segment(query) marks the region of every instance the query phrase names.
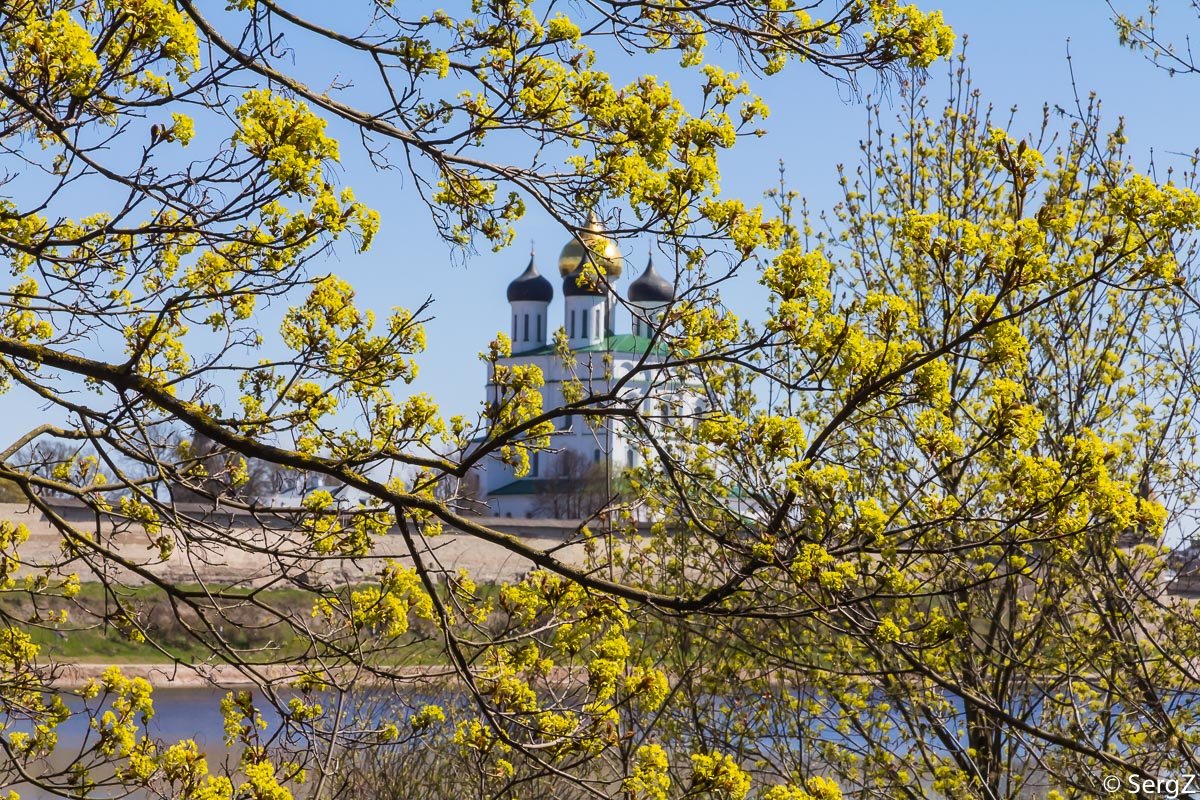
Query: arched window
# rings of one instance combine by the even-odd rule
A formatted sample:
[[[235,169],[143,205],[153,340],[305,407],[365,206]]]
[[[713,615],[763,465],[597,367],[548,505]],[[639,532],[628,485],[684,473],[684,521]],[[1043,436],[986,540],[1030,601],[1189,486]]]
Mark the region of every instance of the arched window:
[[[529,327],[529,315],[525,313],[523,324],[523,339],[527,342],[529,339],[530,334]]]
[[[516,340],[517,332],[517,316],[518,315],[514,314],[512,324],[512,339]]]
[[[585,311],[581,314],[582,318],[582,329],[581,334],[582,338],[588,338],[589,334],[588,329],[589,317],[588,313]]]
[[[539,471],[539,459],[540,453],[536,450],[532,455],[530,473],[530,477],[538,477]]]
[[[636,467],[636,451],[632,448],[628,448],[627,453],[627,465],[630,467]]]
[[[594,463],[598,464],[601,460],[601,450],[597,448],[594,452]]]
[[[536,323],[538,342],[545,342],[545,333],[543,327],[542,315],[538,313]]]
[[[598,338],[602,336],[601,317],[601,309],[597,307],[596,312],[595,333]]]
[[[570,319],[570,337],[575,339],[576,333],[576,311],[572,309]]]

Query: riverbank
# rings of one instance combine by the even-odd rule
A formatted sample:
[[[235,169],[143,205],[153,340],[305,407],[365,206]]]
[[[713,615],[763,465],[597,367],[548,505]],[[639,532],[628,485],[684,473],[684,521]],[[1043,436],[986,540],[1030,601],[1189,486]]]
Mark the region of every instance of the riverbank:
[[[288,665],[249,665],[241,668],[226,664],[206,664],[196,665],[161,663],[129,663],[117,665],[128,678],[144,678],[156,689],[239,689],[267,685],[283,686],[293,683],[300,675],[299,671]],[[70,663],[55,665],[51,687],[60,690],[72,690],[80,688],[89,681],[98,679],[113,665],[100,663]],[[451,667],[430,665],[399,667],[389,670],[390,678],[385,683],[408,682],[425,685],[445,684],[454,680],[457,675]],[[382,685],[385,681],[380,678],[369,676],[354,677],[355,685]]]

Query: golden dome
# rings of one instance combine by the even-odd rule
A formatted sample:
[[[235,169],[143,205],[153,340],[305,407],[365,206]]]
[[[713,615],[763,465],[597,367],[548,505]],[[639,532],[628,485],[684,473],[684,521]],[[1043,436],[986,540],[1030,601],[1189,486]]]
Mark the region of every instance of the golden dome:
[[[610,280],[619,278],[623,269],[623,260],[616,242],[604,234],[602,225],[595,212],[590,211],[586,225],[578,238],[573,238],[562,249],[559,259],[560,274],[565,277],[575,272],[589,255]]]

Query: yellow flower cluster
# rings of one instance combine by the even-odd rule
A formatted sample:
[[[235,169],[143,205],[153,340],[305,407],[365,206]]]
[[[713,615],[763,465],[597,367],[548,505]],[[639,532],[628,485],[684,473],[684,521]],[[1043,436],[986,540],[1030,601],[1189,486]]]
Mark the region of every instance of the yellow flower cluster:
[[[381,572],[378,586],[347,590],[348,597],[337,596],[319,599],[312,610],[313,617],[322,617],[331,624],[343,622],[354,636],[363,633],[374,639],[392,640],[408,631],[410,624],[410,614],[425,620],[433,620],[433,603],[415,570],[390,561]]]
[[[283,98],[266,89],[249,90],[236,110],[239,127],[233,138],[234,143],[244,145],[251,154],[265,162],[267,172],[288,193],[312,196],[325,187],[321,174],[324,162],[338,160],[338,143],[325,135],[326,121],[310,111],[304,103]]]

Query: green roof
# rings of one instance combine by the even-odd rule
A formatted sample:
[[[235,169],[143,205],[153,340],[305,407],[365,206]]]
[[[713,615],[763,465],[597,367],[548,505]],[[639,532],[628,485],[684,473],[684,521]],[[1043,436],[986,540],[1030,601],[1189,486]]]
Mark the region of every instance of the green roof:
[[[572,484],[577,482],[567,478],[526,478],[514,481],[488,493],[489,496],[507,496],[540,495],[564,491]]]
[[[573,353],[613,352],[637,354],[647,353],[650,349],[652,341],[650,338],[631,334],[609,335],[603,342],[572,349]],[[554,345],[548,345],[513,354],[516,355],[528,355],[533,356],[554,354],[555,349]],[[660,341],[653,349],[654,355],[667,355],[667,349]]]

